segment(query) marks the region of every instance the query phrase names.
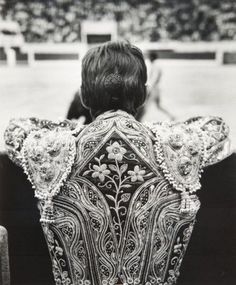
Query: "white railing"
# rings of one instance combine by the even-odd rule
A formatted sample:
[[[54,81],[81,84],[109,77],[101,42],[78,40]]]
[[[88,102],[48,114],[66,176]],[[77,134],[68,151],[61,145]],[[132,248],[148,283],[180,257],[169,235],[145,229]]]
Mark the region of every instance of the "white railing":
[[[171,50],[175,52],[182,52],[186,53],[199,52],[210,52],[215,53],[215,60],[216,64],[222,64],[225,52],[236,52],[236,41],[209,42],[186,42],[170,41],[168,42],[141,42],[135,43],[138,47],[144,51],[147,50]],[[88,45],[84,43],[26,43],[21,46],[21,52],[27,54],[28,62],[30,66],[34,65],[36,63],[35,54],[46,54],[50,53],[57,54],[63,53],[74,54],[78,54],[78,58],[81,59],[84,55],[88,49]],[[16,56],[15,52],[12,48],[8,47],[4,49],[7,57],[7,64],[10,66],[14,66],[16,63]]]
[[[63,53],[74,54],[78,54],[78,58],[80,59],[83,57],[87,50],[87,45],[83,43],[56,43],[58,44],[52,43],[28,43],[23,46],[22,47],[21,51],[28,54],[28,64],[31,66],[35,64],[35,54],[43,54],[52,53],[57,54]]]
[[[187,53],[194,52],[211,52],[215,53],[215,60],[217,64],[223,64],[223,59],[225,51],[226,52],[235,52],[236,54],[236,41],[228,41],[206,42],[184,42],[174,41],[171,41],[167,42],[146,42],[136,43],[136,44],[140,49],[145,50],[163,50],[168,49],[172,50],[176,52],[183,52]]]

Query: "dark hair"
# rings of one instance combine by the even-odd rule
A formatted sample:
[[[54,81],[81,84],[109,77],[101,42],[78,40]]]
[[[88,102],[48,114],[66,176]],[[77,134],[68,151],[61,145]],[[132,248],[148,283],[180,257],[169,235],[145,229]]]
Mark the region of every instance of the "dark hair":
[[[118,41],[116,42],[108,42],[102,45],[89,50],[83,59],[82,64],[82,79],[81,94],[84,105],[89,108],[92,115],[96,116],[108,110],[116,110],[121,109],[135,115],[138,109],[144,102],[146,98],[146,89],[147,71],[142,52],[136,47],[127,42]]]

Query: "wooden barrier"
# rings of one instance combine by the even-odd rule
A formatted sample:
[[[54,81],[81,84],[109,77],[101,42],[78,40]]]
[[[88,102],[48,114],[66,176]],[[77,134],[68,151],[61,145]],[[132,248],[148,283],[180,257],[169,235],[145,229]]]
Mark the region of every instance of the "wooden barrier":
[[[7,231],[4,227],[0,226],[0,284],[3,285],[10,285],[10,274],[9,263],[8,244],[8,236]]]

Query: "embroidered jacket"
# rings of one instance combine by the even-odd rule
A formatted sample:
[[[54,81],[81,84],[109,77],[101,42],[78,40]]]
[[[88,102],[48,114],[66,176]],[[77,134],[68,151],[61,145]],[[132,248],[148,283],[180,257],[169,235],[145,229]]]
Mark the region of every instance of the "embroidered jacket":
[[[171,285],[176,283],[181,263],[189,241],[200,204],[196,192],[200,187],[200,174],[205,166],[218,162],[228,154],[228,128],[220,118],[194,118],[182,123],[164,123],[142,124],[138,122],[130,115],[122,111],[108,112],[100,116],[91,124],[82,126],[70,121],[55,123],[33,119],[12,120],[5,133],[5,140],[10,158],[24,169],[35,190],[35,195],[39,200],[42,227],[48,244],[56,284],[101,285],[125,284],[148,285]]]

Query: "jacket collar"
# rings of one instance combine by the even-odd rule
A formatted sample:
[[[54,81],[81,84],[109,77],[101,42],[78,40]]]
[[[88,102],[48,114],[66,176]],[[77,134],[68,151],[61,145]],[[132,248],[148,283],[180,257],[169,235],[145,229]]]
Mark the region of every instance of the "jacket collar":
[[[135,119],[134,116],[122,110],[116,110],[118,111],[110,110],[108,111],[107,111],[99,115],[96,119],[97,120],[102,120],[118,116],[118,117],[122,116],[123,117],[134,119]]]

